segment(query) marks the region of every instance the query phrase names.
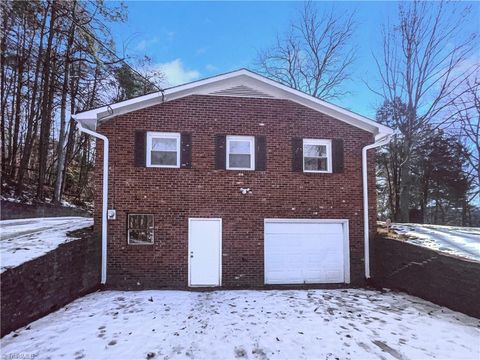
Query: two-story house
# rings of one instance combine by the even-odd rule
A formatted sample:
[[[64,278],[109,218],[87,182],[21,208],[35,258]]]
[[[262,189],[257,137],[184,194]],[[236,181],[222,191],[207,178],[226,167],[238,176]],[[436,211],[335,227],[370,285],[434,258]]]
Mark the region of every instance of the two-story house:
[[[392,132],[389,128],[349,111],[278,83],[247,70],[242,69],[74,115],[81,130],[97,137],[96,195],[95,220],[98,232],[102,226],[103,256],[102,282],[112,288],[258,287],[271,284],[363,284],[369,276],[368,236],[376,217],[374,158],[366,159],[367,150],[385,143]]]

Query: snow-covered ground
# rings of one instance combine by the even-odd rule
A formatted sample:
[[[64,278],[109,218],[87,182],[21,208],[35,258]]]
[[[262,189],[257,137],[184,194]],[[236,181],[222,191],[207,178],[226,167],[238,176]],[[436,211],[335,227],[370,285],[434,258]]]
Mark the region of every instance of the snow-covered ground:
[[[63,243],[77,239],[73,237],[67,237],[66,233],[72,231],[91,226],[93,222],[92,218],[76,217],[51,217],[49,218],[37,218],[8,220],[0,221],[0,272],[4,271],[8,268],[15,267],[45,254],[54,249]]]
[[[342,290],[304,290],[185,292],[180,291],[98,292],[77,300],[66,307],[4,337],[1,342],[3,356],[8,358],[77,359],[210,359],[446,359],[480,359],[480,320],[447,309],[405,294],[357,289]]]
[[[398,223],[394,223],[391,227],[396,233],[404,235],[407,242],[426,247],[443,252],[475,260],[480,261],[480,228],[421,224],[408,223],[402,224]]]

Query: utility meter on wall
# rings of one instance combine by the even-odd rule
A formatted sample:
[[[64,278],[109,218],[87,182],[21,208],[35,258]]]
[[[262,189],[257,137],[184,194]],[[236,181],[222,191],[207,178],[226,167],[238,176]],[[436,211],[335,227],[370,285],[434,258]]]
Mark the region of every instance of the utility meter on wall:
[[[107,212],[107,219],[110,220],[116,220],[116,210],[112,209],[109,209]]]

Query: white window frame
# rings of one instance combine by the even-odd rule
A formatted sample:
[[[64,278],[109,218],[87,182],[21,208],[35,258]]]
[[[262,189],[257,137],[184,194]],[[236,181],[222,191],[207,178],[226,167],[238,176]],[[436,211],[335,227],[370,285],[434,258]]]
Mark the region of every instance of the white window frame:
[[[130,213],[128,214],[127,215],[127,241],[128,245],[137,246],[149,246],[154,245],[155,241],[155,219],[154,214],[148,213]],[[150,243],[131,243],[130,240],[130,235],[129,220],[130,216],[152,216],[153,218],[153,227],[152,232],[153,230],[152,238],[152,242]]]
[[[180,168],[181,137],[180,133],[156,132],[147,132],[146,147],[146,167],[170,168]],[[176,165],[157,165],[151,163],[152,140],[153,138],[175,139],[177,142],[176,150],[177,154],[176,161]]]
[[[332,173],[332,142],[331,140],[323,139],[303,139],[302,150],[303,156],[302,160],[303,172],[308,173]],[[304,152],[305,145],[322,145],[326,146],[327,168],[327,170],[306,170],[305,167],[305,150]]]
[[[226,139],[226,169],[229,170],[255,170],[255,137],[253,136],[227,136]],[[250,143],[250,167],[246,168],[230,167],[229,159],[230,151],[230,142],[233,141],[249,141]]]

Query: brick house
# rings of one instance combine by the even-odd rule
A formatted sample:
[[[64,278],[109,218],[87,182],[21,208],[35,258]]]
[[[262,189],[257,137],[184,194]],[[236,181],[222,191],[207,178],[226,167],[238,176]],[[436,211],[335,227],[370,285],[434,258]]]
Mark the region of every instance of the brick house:
[[[111,288],[259,287],[270,284],[363,284],[369,276],[368,233],[375,221],[375,180],[373,156],[366,162],[367,150],[385,143],[391,133],[390,129],[364,117],[280,84],[247,70],[242,69],[74,115],[81,130],[104,141],[97,141],[97,164],[95,174],[97,192],[95,212],[96,229],[102,233],[103,253],[102,283]]]

